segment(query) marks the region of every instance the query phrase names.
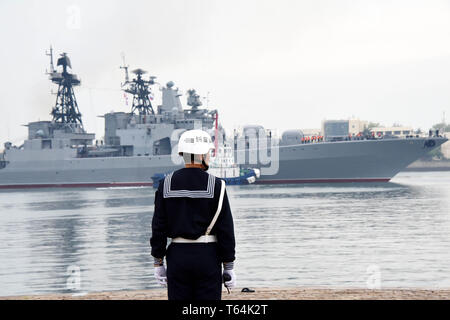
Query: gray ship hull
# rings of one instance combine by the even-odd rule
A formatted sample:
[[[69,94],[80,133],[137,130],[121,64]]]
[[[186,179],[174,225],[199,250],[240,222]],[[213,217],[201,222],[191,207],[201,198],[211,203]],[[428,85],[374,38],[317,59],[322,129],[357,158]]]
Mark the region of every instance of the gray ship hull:
[[[169,156],[155,156],[149,157],[137,156],[135,157],[93,158],[86,158],[62,160],[50,161],[29,161],[25,163],[12,165],[0,170],[0,188],[29,188],[52,187],[103,187],[126,186],[151,186],[152,182],[151,178],[154,174],[164,172],[169,172],[182,167],[173,165]]]
[[[260,178],[256,183],[288,183],[388,181],[411,163],[445,142],[446,138],[431,138],[436,144],[432,147],[426,147],[425,142],[431,139],[425,138],[412,138],[408,139],[391,139],[332,142],[326,142],[286,146],[280,146],[279,153],[279,168],[277,173],[273,175],[265,175],[263,170]],[[143,186],[152,186],[151,178],[154,174],[172,171],[182,167],[172,163],[170,155],[162,156],[105,157],[91,158],[79,158],[63,160],[46,161],[36,161],[30,160],[11,163],[4,168],[0,169],[0,188],[73,187]]]
[[[366,182],[384,182],[388,181],[411,163],[437,147],[448,140],[444,138],[431,138],[436,144],[432,147],[426,147],[425,142],[431,139],[425,138],[410,138],[408,139],[390,139],[331,142],[326,142],[286,146],[281,146],[279,154],[280,159],[278,172],[274,175],[265,175],[263,170],[260,178],[255,183],[293,183]]]

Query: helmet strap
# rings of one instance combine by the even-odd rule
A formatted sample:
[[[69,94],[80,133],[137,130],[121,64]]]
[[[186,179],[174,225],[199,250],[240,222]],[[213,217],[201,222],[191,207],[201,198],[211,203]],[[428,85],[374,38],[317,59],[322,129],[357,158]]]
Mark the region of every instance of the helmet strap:
[[[202,156],[202,164],[204,167],[204,171],[207,171],[209,169],[209,165],[206,164]]]

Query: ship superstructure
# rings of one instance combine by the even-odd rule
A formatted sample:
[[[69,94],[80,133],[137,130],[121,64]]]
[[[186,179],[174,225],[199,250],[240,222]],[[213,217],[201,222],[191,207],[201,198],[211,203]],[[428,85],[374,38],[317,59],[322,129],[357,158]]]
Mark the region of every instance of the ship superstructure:
[[[199,109],[202,104],[194,89],[188,90],[188,105],[191,109],[183,109],[180,99],[181,94],[173,81],[169,81],[166,85],[159,88],[162,94],[162,104],[158,106],[155,113],[150,100],[153,94],[150,86],[156,84],[156,76],[151,76],[149,80],[144,80],[143,75],[147,72],[141,69],[137,69],[132,72],[137,76],[132,80],[126,80],[123,85],[125,93],[132,94],[133,103],[131,112],[113,112],[104,115],[105,121],[105,142],[109,150],[115,149],[118,156],[150,156],[171,155],[172,147],[178,143],[178,138],[184,130],[199,129],[210,131],[213,126],[217,110]],[[128,79],[128,73],[125,78]]]
[[[54,69],[53,64],[53,53],[50,47],[50,66],[49,79],[54,83],[58,85],[58,90],[56,94],[56,102],[50,113],[52,117],[52,121],[43,121],[31,122],[26,125],[28,128],[28,138],[21,147],[16,147],[9,143],[5,144],[4,160],[11,166],[22,165],[25,167],[29,165],[28,161],[55,161],[70,158],[82,157],[86,152],[87,146],[91,145],[96,134],[88,133],[84,130],[80,112],[77,103],[74,91],[74,87],[79,86],[81,82],[78,76],[69,72],[69,68],[72,68],[70,60],[66,53],[61,54],[57,61],[57,66],[60,70]]]

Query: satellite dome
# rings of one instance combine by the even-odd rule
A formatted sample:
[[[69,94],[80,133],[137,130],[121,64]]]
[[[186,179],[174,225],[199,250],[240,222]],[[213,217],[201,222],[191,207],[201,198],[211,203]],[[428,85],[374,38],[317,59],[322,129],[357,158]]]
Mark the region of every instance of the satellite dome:
[[[40,137],[44,137],[44,131],[41,129],[40,129],[36,131],[36,136]]]
[[[304,136],[303,132],[301,130],[295,129],[290,129],[292,130],[287,130],[283,132],[281,141],[281,145],[293,145],[300,144],[301,142],[301,140]]]
[[[174,82],[172,81],[168,81],[170,82],[166,82],[168,83],[166,84],[168,88],[172,88],[174,86]]]

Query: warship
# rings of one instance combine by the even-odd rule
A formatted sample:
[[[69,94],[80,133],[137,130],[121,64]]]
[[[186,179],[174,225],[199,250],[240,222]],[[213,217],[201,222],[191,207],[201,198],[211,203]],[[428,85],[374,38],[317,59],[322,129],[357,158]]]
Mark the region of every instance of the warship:
[[[304,143],[302,131],[298,130],[288,130],[279,138],[274,137],[270,131],[258,126],[246,126],[243,130],[228,137],[223,127],[214,128],[218,121],[218,109],[202,108],[201,98],[193,88],[187,92],[187,108],[183,108],[180,98],[182,94],[172,81],[160,86],[153,75],[148,77],[143,69],[132,70],[133,78],[129,75],[128,66],[124,64],[125,82],[120,85],[125,94],[132,96],[131,112],[111,112],[104,115],[105,129],[103,140],[96,140],[95,134],[85,131],[74,90],[82,81],[69,70],[72,66],[68,55],[64,52],[57,60],[56,70],[53,64],[53,52],[50,47],[50,64],[49,79],[58,87],[55,104],[51,111],[52,120],[27,123],[28,137],[19,147],[7,141],[0,156],[0,188],[83,187],[152,186],[151,177],[158,173],[173,171],[183,166],[182,159],[176,152],[177,139],[185,130],[200,129],[208,131],[214,138],[215,143],[228,140],[235,149],[234,156],[241,168],[259,168],[261,173],[256,183],[360,182],[375,181],[388,181],[400,171],[428,152],[436,148],[448,140],[439,136],[431,137],[422,137],[344,140],[323,139],[312,143]],[[162,104],[154,108],[151,97],[157,84],[162,95]]]

